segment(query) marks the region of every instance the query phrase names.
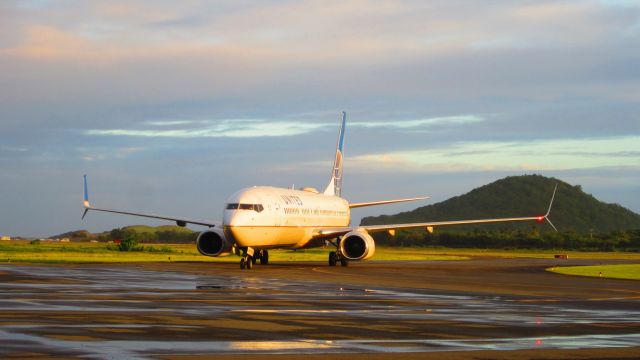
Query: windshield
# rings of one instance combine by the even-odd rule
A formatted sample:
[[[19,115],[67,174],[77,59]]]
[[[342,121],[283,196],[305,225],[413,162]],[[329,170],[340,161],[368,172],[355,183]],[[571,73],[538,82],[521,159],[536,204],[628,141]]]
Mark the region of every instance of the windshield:
[[[260,212],[264,210],[264,208],[262,204],[246,204],[232,203],[228,203],[226,209],[231,210],[236,210],[234,209],[243,210],[252,210],[258,212]]]

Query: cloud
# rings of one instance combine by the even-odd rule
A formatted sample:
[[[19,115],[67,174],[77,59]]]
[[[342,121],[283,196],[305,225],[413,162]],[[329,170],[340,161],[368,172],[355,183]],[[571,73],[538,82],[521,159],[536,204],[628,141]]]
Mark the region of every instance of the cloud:
[[[24,216],[39,217],[63,231],[78,227],[75,202],[69,203],[68,220],[50,217],[44,207],[60,208],[60,200],[71,199],[78,190],[68,180],[70,173],[108,173],[113,194],[145,178],[160,184],[165,191],[184,185],[184,173],[192,174],[187,181],[202,181],[165,205],[179,214],[213,213],[225,194],[261,178],[267,184],[289,185],[278,167],[287,167],[297,183],[313,183],[331,164],[339,110],[348,110],[349,139],[344,170],[368,173],[362,178],[373,185],[388,181],[390,172],[413,184],[405,190],[416,193],[442,169],[444,194],[458,194],[460,181],[475,185],[524,169],[564,169],[576,167],[599,176],[599,187],[614,195],[618,180],[598,166],[630,167],[628,179],[637,179],[640,100],[640,7],[636,1],[491,1],[475,7],[464,1],[290,0],[264,2],[227,0],[146,1],[63,1],[0,1],[0,115],[0,160],[7,171],[0,175],[2,189],[23,189],[25,178],[46,182],[53,190],[33,198],[34,208],[20,191],[6,191],[3,200],[11,211],[0,214],[17,233],[44,232],[44,223],[24,225]],[[212,181],[221,193],[203,202],[201,188],[210,188]],[[259,164],[241,173],[237,165],[249,161]],[[119,205],[136,209],[125,196]],[[166,169],[177,167],[183,171],[168,174]],[[69,193],[58,191],[66,185]]]
[[[145,125],[158,126],[170,126],[187,125],[192,124],[196,121],[190,120],[169,120],[165,121],[145,121],[144,123]]]
[[[308,0],[296,2],[245,3],[232,2],[191,2],[189,6],[165,3],[158,6],[142,2],[132,3],[115,1],[111,4],[87,2],[78,2],[65,11],[57,11],[53,5],[35,12],[16,12],[17,18],[23,21],[16,26],[24,34],[13,50],[26,56],[36,55],[33,45],[47,40],[45,53],[88,64],[101,58],[108,63],[136,60],[158,59],[186,52],[208,56],[234,54],[242,61],[242,54],[253,54],[255,66],[266,60],[276,61],[281,65],[300,64],[301,59],[307,64],[357,64],[366,56],[369,62],[378,63],[389,60],[419,59],[479,49],[531,46],[538,48],[594,43],[610,32],[635,26],[621,15],[615,25],[600,18],[602,13],[618,15],[630,9],[600,6],[592,2],[537,2],[530,4],[497,2],[479,7],[470,7],[449,3],[354,1],[334,2]],[[27,20],[35,17],[39,24],[35,26]],[[509,29],[509,35],[505,36],[505,29]]]
[[[54,1],[38,11],[11,10],[6,31],[14,35],[6,47],[0,47],[0,59],[8,79],[0,78],[15,84],[10,99],[18,92],[24,108],[53,98],[63,108],[94,103],[143,107],[183,102],[199,102],[230,107],[245,106],[260,110],[284,102],[299,104],[302,111],[343,104],[390,104],[379,99],[412,99],[413,105],[444,97],[466,100],[481,97],[554,99],[559,96],[600,97],[635,100],[640,96],[634,82],[623,84],[609,77],[598,79],[593,76],[608,65],[617,69],[611,59],[627,59],[629,64],[637,63],[638,49],[635,38],[625,34],[638,25],[638,9],[631,7],[620,8],[592,2],[537,2],[531,3],[493,2],[475,8],[457,3],[352,1],[334,2],[308,0],[297,2],[191,2],[186,6],[164,2],[160,4],[120,2],[75,2],[61,9]],[[17,83],[9,74],[21,75]],[[69,85],[63,79],[74,79]]]
[[[153,137],[194,138],[217,138],[221,137],[238,138],[289,136],[307,133],[320,128],[326,127],[326,124],[321,124],[290,122],[283,121],[277,122],[268,122],[256,120],[234,120],[232,121],[221,121],[213,123],[204,122],[205,126],[197,128],[187,129],[107,129],[105,130],[95,129],[84,131],[84,135],[110,136]],[[176,121],[167,123],[175,125]],[[167,122],[162,125],[166,126]]]
[[[0,55],[14,55],[32,58],[48,59],[55,58],[64,58],[68,56],[69,52],[75,52],[88,46],[88,42],[76,35],[61,30],[54,27],[42,25],[33,25],[23,28],[22,42],[18,48],[0,49]]]
[[[367,122],[350,122],[349,127],[379,128],[388,128],[407,129],[431,127],[439,125],[459,125],[477,123],[485,121],[483,117],[475,115],[461,115],[457,116],[438,117],[410,120],[397,120],[389,121]]]
[[[349,159],[349,166],[364,171],[376,170],[410,172],[438,171],[445,172],[474,171],[539,171],[583,169],[607,167],[632,167],[640,169],[640,136],[634,135],[625,137],[605,138],[536,140],[512,142],[465,142],[450,144],[427,150],[400,151],[360,155]]]
[[[328,128],[335,128],[336,123],[315,123],[291,121],[273,121],[262,119],[236,119],[215,121],[205,120],[180,120],[146,121],[142,124],[157,128],[151,129],[92,129],[84,131],[85,136],[111,136],[192,138],[215,138],[219,137],[242,138],[291,136],[311,133],[318,130]],[[400,120],[357,122],[348,122],[348,127],[379,128],[385,128],[401,130],[427,129],[435,127],[452,126],[482,122],[485,118],[475,115],[461,115],[457,116],[438,117],[410,120]]]
[[[134,154],[142,152],[147,150],[146,148],[137,146],[139,147],[125,147],[107,148],[95,147],[91,148],[85,147],[76,148],[76,152],[80,154],[80,159],[88,162],[108,160],[111,159],[117,159],[122,160],[127,158]]]
[[[28,152],[29,150],[29,148],[25,147],[17,147],[5,146],[1,146],[0,149],[2,152],[17,153],[21,153]]]

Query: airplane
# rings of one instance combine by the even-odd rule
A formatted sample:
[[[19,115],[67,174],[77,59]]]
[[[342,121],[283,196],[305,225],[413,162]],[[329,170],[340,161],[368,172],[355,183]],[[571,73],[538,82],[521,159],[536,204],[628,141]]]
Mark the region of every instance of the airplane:
[[[269,264],[269,249],[299,249],[332,245],[336,249],[328,253],[328,264],[346,266],[352,261],[369,260],[375,255],[375,241],[370,234],[385,231],[394,236],[396,230],[423,228],[432,233],[434,227],[453,225],[525,221],[546,221],[557,231],[555,227],[548,218],[555,196],[557,185],[554,189],[546,214],[536,216],[488,219],[443,221],[400,224],[350,226],[350,209],[363,207],[428,199],[428,196],[356,203],[351,203],[341,197],[343,164],[343,152],[346,121],[346,112],[342,112],[342,119],[330,181],[322,193],[311,187],[298,189],[257,186],[241,189],[228,198],[223,211],[222,223],[167,216],[92,207],[88,198],[87,175],[84,175],[84,210],[82,220],[90,210],[172,221],[183,227],[189,224],[205,226],[209,228],[198,235],[196,242],[198,251],[205,256],[222,256],[234,253],[241,256],[240,269],[250,269],[259,260],[261,264]]]

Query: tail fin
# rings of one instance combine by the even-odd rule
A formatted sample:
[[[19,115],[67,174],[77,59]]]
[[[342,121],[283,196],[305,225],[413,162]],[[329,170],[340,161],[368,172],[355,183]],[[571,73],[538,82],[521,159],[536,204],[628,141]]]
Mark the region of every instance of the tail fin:
[[[324,195],[331,195],[340,197],[341,195],[342,174],[343,164],[343,147],[344,137],[346,118],[346,112],[342,111],[342,122],[338,140],[332,175],[330,182],[327,187],[324,191]]]

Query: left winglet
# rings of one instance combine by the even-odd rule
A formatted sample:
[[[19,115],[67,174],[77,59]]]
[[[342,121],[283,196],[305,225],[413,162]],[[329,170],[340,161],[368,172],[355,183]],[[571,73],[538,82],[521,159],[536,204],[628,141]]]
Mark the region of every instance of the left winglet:
[[[125,211],[117,210],[105,209],[91,206],[88,197],[87,175],[85,173],[84,178],[84,195],[83,200],[84,212],[82,216],[83,220],[89,210],[113,213],[127,215],[149,218],[162,220],[166,220],[176,222],[177,225],[183,227],[187,224],[192,224],[205,226],[210,227],[219,226],[212,222],[196,220],[167,216]]]

